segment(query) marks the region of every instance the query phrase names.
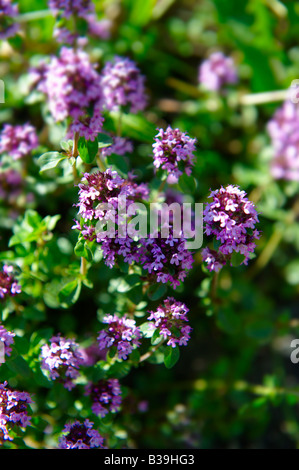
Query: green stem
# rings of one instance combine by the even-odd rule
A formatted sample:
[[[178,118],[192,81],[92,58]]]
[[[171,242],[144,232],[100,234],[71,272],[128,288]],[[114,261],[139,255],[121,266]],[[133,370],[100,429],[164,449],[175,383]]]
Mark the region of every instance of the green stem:
[[[282,241],[285,230],[285,227],[280,224],[276,226],[269,240],[261,253],[258,258],[256,262],[248,273],[250,279],[254,277],[259,272],[269,263],[273,255],[281,241]],[[293,205],[292,210],[288,215],[285,221],[286,225],[293,224],[296,220],[299,214],[299,199],[296,199]]]
[[[155,204],[158,200],[160,195],[163,191],[166,184],[166,179],[162,181],[159,187],[155,196],[151,202],[153,203],[151,204]]]
[[[152,356],[159,348],[164,342],[165,340],[163,337],[162,340],[155,346],[149,351],[140,357],[139,362],[139,363],[143,362]]]
[[[166,179],[164,179],[161,183],[158,189],[158,193],[164,192],[162,191],[164,190],[166,183]]]
[[[87,260],[83,257],[81,257],[81,263],[80,270],[80,274],[85,277],[87,273]]]
[[[264,249],[260,255],[252,269],[249,273],[249,277],[253,277],[264,268],[268,264],[277,248],[283,237],[284,229],[280,226],[275,229],[270,238]]]
[[[79,135],[76,131],[74,138],[72,156],[74,160],[72,166],[74,181],[75,185],[78,181],[78,173],[76,165],[76,160],[79,154],[78,149],[78,145]],[[87,271],[87,262],[85,258],[81,256],[80,274],[84,277],[86,277]]]
[[[210,293],[213,304],[218,304],[219,302],[219,300],[217,290],[219,281],[219,277],[220,271],[218,271],[214,273],[211,283],[211,293]]]
[[[73,176],[74,180],[74,184],[77,184],[79,177],[78,178],[78,173],[76,165],[76,160],[79,154],[78,150],[78,146],[79,134],[75,132],[74,139],[72,155],[74,161],[72,165]]]
[[[50,10],[38,10],[40,11],[35,11],[22,14],[21,14],[14,18],[17,23],[20,23],[37,20],[45,18],[49,16],[52,16],[53,18],[53,12]]]
[[[240,104],[245,106],[250,105],[256,105],[275,102],[279,101],[283,101],[287,98],[289,94],[289,90],[275,90],[277,91],[273,91],[257,93],[249,94],[241,96],[239,100]]]
[[[98,155],[96,159],[97,165],[101,172],[104,172],[106,169],[104,164],[102,160],[101,161],[101,156]]]

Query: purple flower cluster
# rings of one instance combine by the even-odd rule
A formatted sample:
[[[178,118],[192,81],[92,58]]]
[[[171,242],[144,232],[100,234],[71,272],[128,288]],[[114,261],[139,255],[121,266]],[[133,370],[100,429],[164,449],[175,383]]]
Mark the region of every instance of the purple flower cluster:
[[[15,333],[9,331],[5,329],[3,325],[0,322],[0,340],[4,345],[4,347],[5,355],[10,356],[11,352],[12,351],[11,346],[14,342],[14,339]]]
[[[13,266],[8,265],[4,265],[2,269],[2,271],[0,271],[0,300],[3,299],[3,300],[10,296],[14,296],[17,294],[21,293],[21,288],[18,284],[13,275],[13,270],[14,270]]]
[[[86,18],[88,25],[89,34],[92,36],[102,39],[109,39],[110,35],[111,27],[112,25],[110,20],[108,19],[102,19],[98,20],[94,14],[90,14],[86,16]]]
[[[100,360],[104,360],[106,357],[106,351],[102,350],[100,351],[97,343],[96,341],[89,346],[81,349],[81,352],[83,359],[82,365],[86,367],[90,367],[94,365]]]
[[[207,268],[208,266],[209,271],[213,271],[218,272],[225,265],[227,260],[227,256],[216,250],[208,247],[206,247],[202,249],[202,257],[203,261],[207,263]]]
[[[115,412],[119,411],[122,401],[120,385],[118,379],[109,379],[105,380],[103,379],[95,383],[90,383],[86,385],[85,391],[85,395],[90,396],[92,403],[92,409],[93,413],[102,417],[106,416],[110,412]]]
[[[23,178],[19,172],[11,168],[9,168],[3,171],[0,171],[0,200],[4,200],[10,203],[14,203],[18,196],[21,194],[23,182]]]
[[[117,264],[122,258],[124,262],[129,264],[138,263],[140,259],[140,251],[139,244],[132,239],[131,237],[127,236],[123,238],[117,236],[112,238],[107,237],[102,239],[101,244],[101,248],[103,253],[103,257],[106,265],[111,268]]]
[[[110,156],[111,154],[122,155],[133,152],[133,146],[132,142],[124,138],[117,136],[113,138],[113,144],[108,147],[101,149],[101,155],[104,157]]]
[[[49,7],[53,12],[55,16],[61,15],[66,18],[69,18],[74,15],[78,17],[85,18],[88,14],[93,13],[94,9],[94,4],[89,0],[48,0]]]
[[[232,58],[226,56],[221,52],[215,52],[210,55],[209,58],[202,62],[199,68],[199,83],[203,85],[207,89],[211,91],[217,91],[221,89],[224,85],[229,84],[233,84],[237,82],[238,78],[237,71]]]
[[[23,428],[27,427],[30,423],[30,416],[28,416],[28,406],[32,401],[30,395],[26,392],[21,392],[10,389],[7,385],[6,381],[0,385],[0,442],[4,440],[12,440],[12,438],[9,434],[9,432],[14,426],[18,426]]]
[[[77,343],[73,340],[64,338],[59,335],[50,338],[50,345],[46,344],[41,347],[41,356],[42,360],[41,367],[45,370],[49,372],[49,375],[52,380],[57,380],[63,383],[64,387],[70,390],[75,386],[74,380],[79,376],[79,367],[83,364],[84,358]]]
[[[113,315],[106,315],[103,319],[103,323],[107,323],[108,327],[100,331],[97,339],[99,345],[99,349],[108,349],[116,346],[118,358],[125,360],[129,354],[133,351],[134,347],[139,347],[141,335],[140,329],[136,325],[135,320],[125,317],[127,316],[119,317],[115,314]]]
[[[173,236],[171,227],[170,226],[169,235],[167,238],[163,238],[160,232],[155,237],[153,233],[149,238],[141,239],[141,246],[139,252],[139,262],[148,273],[148,278],[151,283],[170,283],[174,289],[182,283],[187,275],[187,273],[192,267],[194,261],[192,253],[186,248],[186,241],[183,235],[179,238]]]
[[[59,25],[56,25],[54,31],[54,36],[59,43],[72,45],[78,40],[77,44],[84,45],[88,42],[87,36],[79,38],[80,37],[76,29],[76,21],[73,22],[73,32],[69,30],[68,20],[72,19],[80,18],[81,20],[85,20],[88,34],[97,38],[104,39],[108,39],[110,36],[111,23],[109,20],[105,19],[98,20],[95,13],[94,4],[89,0],[49,0],[49,7],[57,18],[59,18]]]
[[[116,56],[113,62],[106,63],[101,74],[101,83],[105,108],[111,111],[118,111],[121,109],[127,109],[132,113],[136,113],[139,111],[144,110],[147,102],[145,91],[144,78],[141,74],[134,61],[129,59]]]
[[[126,214],[130,204],[139,199],[143,200],[148,198],[148,189],[146,185],[138,185],[132,178],[125,180],[119,176],[117,172],[108,169],[104,173],[100,172],[85,174],[83,179],[84,183],[79,183],[79,215],[82,219],[80,224],[77,220],[73,228],[77,228],[85,239],[91,241],[95,240],[100,244],[106,265],[111,268],[121,260],[130,264],[134,263],[140,264],[147,273],[150,281],[155,282],[170,283],[175,288],[184,280],[193,263],[193,257],[186,247],[186,241],[182,233],[179,237],[174,237],[171,223],[169,227],[168,236],[163,237],[160,232],[150,234],[148,238],[135,239],[130,232],[130,225],[126,234],[120,233],[120,227],[124,231],[123,220],[119,220],[119,204],[124,196]],[[107,230],[103,231],[98,230],[98,222],[107,224]],[[108,229],[110,221],[113,221],[112,230]]]
[[[184,172],[188,175],[190,175],[194,164],[194,155],[196,139],[191,139],[187,134],[182,132],[178,129],[172,129],[169,125],[166,130],[160,129],[155,138],[155,141],[153,145],[154,165],[158,170],[160,168],[168,173],[167,181],[168,183],[173,184],[177,183],[179,178]]]
[[[18,160],[24,157],[29,154],[33,150],[37,148],[39,144],[38,139],[35,128],[31,124],[27,123],[26,124],[13,126],[9,124],[5,124],[0,134],[0,153],[6,153],[10,155],[14,160]]]
[[[108,221],[115,217],[116,224],[118,223],[117,210],[123,200],[126,206],[122,209],[126,210],[128,206],[138,198],[148,198],[148,189],[146,185],[138,185],[131,179],[124,180],[117,172],[109,168],[104,172],[85,173],[79,186],[79,202],[77,205],[79,208],[79,216],[83,218],[85,222],[92,221],[95,223],[99,221],[103,222]],[[81,234],[87,239],[93,239],[97,237],[94,225],[90,226],[85,223]],[[77,224],[74,228],[79,228]]]
[[[216,240],[220,243],[217,251],[205,248],[202,253],[204,260],[209,264],[207,269],[217,271],[231,259],[233,252],[241,253],[244,257],[243,263],[247,264],[251,254],[254,252],[255,246],[254,240],[259,238],[259,232],[254,228],[258,220],[258,215],[254,205],[246,196],[246,192],[241,190],[236,186],[230,185],[225,188],[221,187],[220,189],[211,192],[210,197],[213,201],[207,204],[204,213],[205,233],[209,236],[214,236]]]
[[[106,172],[86,173],[79,185],[79,216],[81,216],[83,221],[82,226],[77,221],[74,227],[80,230],[83,237],[87,240],[91,241],[95,239],[101,244],[105,261],[108,266],[112,267],[117,261],[118,256],[124,257],[126,262],[138,261],[137,249],[136,244],[129,236],[120,237],[119,230],[119,225],[124,223],[119,218],[118,211],[119,205],[124,204],[123,210],[126,212],[129,206],[137,199],[146,199],[148,196],[148,189],[146,185],[142,184],[138,185],[132,178],[125,180],[119,176],[117,172],[107,168]],[[114,222],[111,233],[108,229],[105,231],[98,230],[98,224],[100,221],[103,226],[111,220]]]
[[[60,52],[60,56],[52,58],[49,64],[43,64],[40,74],[40,80],[37,86],[47,97],[50,111],[55,121],[60,122],[65,120],[69,120],[69,125],[67,138],[73,138],[75,133],[89,140],[95,140],[102,127],[103,121],[102,110],[100,77],[95,68],[95,65],[90,62],[88,54],[81,50],[63,47]]]
[[[271,164],[271,172],[274,178],[278,179],[293,180],[299,181],[299,106],[290,101],[285,101],[282,106],[277,109],[272,118],[268,123],[267,130],[270,137],[274,155]]]
[[[15,18],[19,13],[17,4],[11,4],[11,0],[0,0],[0,40],[3,40],[13,36],[17,33],[20,27],[19,24],[15,23]]]
[[[77,39],[77,35],[71,32],[68,28],[61,26],[56,26],[53,32],[53,36],[56,40],[59,43],[67,45],[73,45]]]
[[[75,422],[66,424],[66,425],[62,432],[64,435],[61,436],[59,440],[59,449],[82,449],[99,448],[103,448],[104,440],[97,430],[93,429],[93,423],[87,419],[82,423],[77,420]]]
[[[164,301],[162,305],[158,306],[157,311],[151,311],[147,321],[150,321],[153,328],[158,329],[159,334],[166,340],[167,338],[167,345],[174,347],[183,345],[187,345],[192,329],[187,323],[189,321],[187,315],[189,310],[184,303],[177,301],[172,297],[167,297]]]

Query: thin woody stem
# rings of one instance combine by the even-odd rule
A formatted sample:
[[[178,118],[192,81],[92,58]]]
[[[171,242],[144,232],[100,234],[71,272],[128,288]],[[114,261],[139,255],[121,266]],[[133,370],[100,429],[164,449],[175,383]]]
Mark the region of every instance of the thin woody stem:
[[[87,260],[83,257],[81,257],[80,273],[82,276],[86,276],[87,272]]]
[[[149,358],[158,350],[160,346],[164,343],[165,339],[163,338],[160,342],[149,351],[140,357],[139,362],[139,363],[143,362]]]
[[[78,145],[79,135],[76,131],[74,138],[72,156],[74,159],[72,166],[74,181],[75,185],[78,181],[79,177],[78,178],[78,173],[76,165],[76,160],[79,154],[78,149]],[[87,272],[87,260],[83,257],[81,257],[80,274],[84,277],[86,276]]]
[[[99,154],[96,159],[97,165],[100,170],[100,171],[104,172],[106,169],[104,164]]]
[[[288,97],[290,93],[289,89],[285,90],[282,90],[265,92],[249,94],[241,96],[239,100],[239,104],[247,106],[248,105],[256,105],[274,102],[279,101],[283,101],[288,98]]]
[[[211,296],[212,300],[216,300],[217,298],[217,290],[219,278],[219,272],[215,272],[212,279],[211,284]]]
[[[76,164],[76,160],[79,154],[78,150],[78,146],[79,134],[76,132],[74,136],[73,148],[72,155],[73,159],[74,157],[74,161],[72,165],[72,166],[74,181],[75,185],[78,181],[78,174]]]
[[[249,278],[253,278],[259,272],[269,263],[273,255],[281,241],[283,237],[285,229],[282,225],[277,225],[265,247],[258,258],[255,264],[249,273]],[[293,206],[292,211],[288,216],[286,220],[286,224],[290,224],[294,223],[299,214],[299,199],[296,200]]]
[[[18,23],[25,23],[25,22],[37,20],[45,18],[51,16],[53,16],[53,12],[50,10],[38,10],[40,11],[35,11],[21,14],[15,17],[15,21]]]

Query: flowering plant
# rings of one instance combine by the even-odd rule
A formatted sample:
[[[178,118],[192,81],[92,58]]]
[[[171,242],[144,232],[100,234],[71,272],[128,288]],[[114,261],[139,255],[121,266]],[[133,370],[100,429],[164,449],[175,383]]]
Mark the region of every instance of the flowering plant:
[[[298,447],[298,426],[294,415],[298,401],[297,376],[285,357],[286,343],[297,327],[298,263],[299,117],[297,92],[289,94],[289,80],[299,74],[298,53],[295,42],[297,8],[277,2],[250,2],[250,8],[240,2],[181,2],[62,0],[0,0],[0,448],[77,449],[263,447]]]

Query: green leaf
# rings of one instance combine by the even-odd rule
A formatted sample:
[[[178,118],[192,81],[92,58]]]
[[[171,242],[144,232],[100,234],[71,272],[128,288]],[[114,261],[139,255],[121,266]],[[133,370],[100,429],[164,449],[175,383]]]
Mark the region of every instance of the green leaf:
[[[139,328],[145,338],[151,338],[156,330],[153,328],[151,323],[147,322],[145,322],[139,326]]]
[[[81,158],[85,163],[89,164],[93,162],[98,152],[98,141],[97,137],[94,141],[88,140],[87,141],[84,137],[80,137],[78,141],[78,151]]]
[[[141,301],[143,297],[143,292],[142,285],[140,284],[132,289],[126,294],[128,299],[136,305],[138,305]]]
[[[239,331],[241,323],[240,318],[240,317],[231,310],[228,308],[222,308],[218,310],[217,319],[217,323],[218,327],[222,329],[224,331],[230,334],[235,334]]]
[[[14,372],[22,377],[30,377],[32,373],[32,372],[29,366],[25,360],[22,356],[19,355],[14,358],[7,360],[6,365],[7,363],[8,368]]]
[[[48,231],[53,231],[56,226],[57,222],[61,219],[61,215],[57,214],[59,215],[51,216],[46,216],[44,220],[45,223]]]
[[[150,122],[141,114],[122,114],[121,120],[122,130],[125,135],[130,138],[145,142],[152,143],[153,139],[157,132],[155,124]],[[119,121],[119,113],[111,113],[111,115],[116,129]]]
[[[140,351],[139,353],[138,349],[134,349],[130,355],[129,356],[130,362],[131,360],[134,366],[138,366],[140,358]]]
[[[166,346],[164,354],[164,363],[165,367],[169,369],[173,367],[177,362],[179,359],[180,355],[180,351],[178,346],[174,347],[174,348],[171,346]]]
[[[34,376],[34,380],[36,381],[37,385],[40,385],[41,387],[50,388],[52,387],[53,383],[46,377],[41,369],[40,370],[39,364],[34,364],[34,365],[32,368],[32,369]]]
[[[40,167],[40,172],[43,172],[54,168],[57,167],[60,162],[67,158],[67,156],[62,154],[58,152],[48,152],[40,156],[37,162]]]
[[[60,291],[58,295],[60,301],[63,307],[68,307],[73,304],[77,301],[80,295],[82,285],[80,280],[79,279],[75,279],[64,285],[64,286]]]
[[[40,227],[40,226],[42,219],[40,215],[35,210],[29,209],[25,212],[24,219],[24,226],[26,226],[34,229]]]
[[[123,279],[119,279],[119,282],[117,287],[117,291],[121,293],[124,293],[129,291],[135,287],[136,286],[140,284],[140,276],[137,274],[130,274],[132,275],[128,275],[124,278]]]
[[[76,256],[85,258],[86,259],[89,261],[93,260],[92,259],[92,253],[90,249],[85,241],[81,239],[80,241],[79,239],[74,249]]]
[[[272,334],[273,334],[273,327],[272,323],[268,320],[264,319],[261,319],[256,321],[252,321],[246,328],[246,335],[257,340],[263,341],[268,340],[270,339]]]
[[[14,234],[11,238],[9,242],[9,246],[36,241],[42,239],[46,240],[48,236],[46,233],[54,229],[57,223],[61,216],[60,215],[50,216],[46,216],[43,220],[41,217],[36,211],[29,209],[25,213],[23,220],[19,224],[14,226]]]
[[[236,267],[240,266],[244,260],[245,259],[244,255],[238,252],[233,252],[231,258],[231,266]]]
[[[132,9],[131,8],[130,20],[134,25],[139,26],[145,26],[150,20],[152,15],[153,9],[157,1],[153,0],[134,0],[134,2],[129,2],[129,4]]]
[[[34,307],[25,307],[22,313],[23,318],[29,320],[37,321],[41,321],[46,320],[46,316],[45,312]]]
[[[98,136],[98,148],[100,149],[108,147],[112,145],[113,143],[113,139],[109,136],[105,134],[101,133],[99,133]]]
[[[126,362],[116,362],[116,363],[112,365],[107,373],[107,376],[119,379],[124,377],[130,372],[131,366],[131,365]]]
[[[179,186],[183,193],[193,193],[196,189],[196,183],[195,179],[191,176],[188,176],[188,175],[184,173],[184,174],[180,176],[179,181]]]
[[[157,327],[157,329],[155,329],[154,333],[151,338],[151,343],[152,345],[156,345],[161,341],[162,337],[160,333],[160,331]]]
[[[122,260],[124,259],[119,259],[117,265],[118,267],[122,273],[127,274],[129,269],[129,264],[126,262]]]
[[[66,152],[71,152],[73,145],[73,141],[71,140],[67,140],[69,141],[61,141],[60,144],[61,148]]]
[[[25,337],[21,337],[17,336],[14,339],[14,347],[16,350],[18,355],[24,355],[28,353],[29,347],[30,345],[28,341]]]
[[[106,158],[107,164],[108,166],[122,174],[124,176],[126,176],[128,172],[129,168],[127,163],[124,157],[115,154],[111,154]]]
[[[167,290],[167,286],[164,284],[155,284],[150,286],[147,292],[148,297],[153,301],[157,300],[164,296],[166,294]]]
[[[91,368],[92,381],[96,382],[97,381],[104,378],[106,374],[106,370],[104,370],[101,362],[96,364]]]

